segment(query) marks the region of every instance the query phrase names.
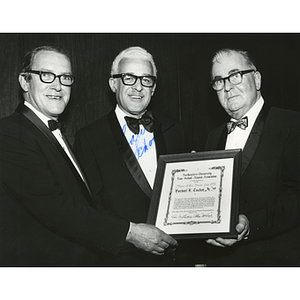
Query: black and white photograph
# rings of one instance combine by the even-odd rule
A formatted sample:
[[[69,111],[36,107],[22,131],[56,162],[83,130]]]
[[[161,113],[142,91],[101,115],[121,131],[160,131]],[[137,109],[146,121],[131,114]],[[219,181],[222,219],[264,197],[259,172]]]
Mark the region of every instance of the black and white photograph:
[[[299,97],[300,69],[300,31],[257,31],[241,32],[239,28],[227,32],[198,30],[174,31],[123,31],[122,26],[113,31],[100,30],[74,31],[64,30],[3,30],[0,34],[0,64],[1,68],[0,121],[0,268],[3,272],[39,270],[47,274],[59,270],[79,274],[83,270],[113,278],[117,273],[132,280],[141,272],[150,272],[151,277],[159,276],[156,272],[175,272],[177,280],[181,273],[192,277],[193,286],[199,274],[213,276],[215,271],[221,272],[221,278],[227,277],[224,272],[232,270],[254,272],[268,269],[298,271],[300,264],[300,104]],[[239,156],[233,164],[231,153]],[[244,16],[234,24],[249,20]],[[137,299],[148,299],[148,295],[139,295]],[[42,27],[44,20],[35,17]],[[252,287],[248,281],[244,289]]]

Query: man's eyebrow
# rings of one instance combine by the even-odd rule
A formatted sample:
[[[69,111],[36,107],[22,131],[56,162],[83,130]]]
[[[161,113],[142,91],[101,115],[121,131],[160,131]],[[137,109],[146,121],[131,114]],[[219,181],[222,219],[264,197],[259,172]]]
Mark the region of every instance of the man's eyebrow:
[[[49,69],[43,68],[37,68],[40,69],[41,72],[49,72],[53,73],[53,71]]]
[[[51,73],[56,74],[56,73],[52,70],[43,68],[42,67],[40,71],[42,72],[46,72],[47,74],[47,72]],[[60,74],[58,74],[56,75],[72,75],[72,72],[70,71],[66,71],[68,72],[64,72]]]
[[[229,75],[234,74],[232,73],[238,72],[241,70],[239,69],[233,69],[229,71],[228,74]],[[213,78],[215,79],[219,79],[227,77],[228,76],[225,76],[223,77],[218,75]]]
[[[135,76],[139,76],[133,73],[135,72],[125,72],[122,74],[134,75]],[[151,76],[155,77],[155,76],[148,73],[142,73],[141,77],[142,76]]]
[[[239,69],[233,69],[229,71],[228,74],[232,74],[233,73],[238,72],[241,70]]]

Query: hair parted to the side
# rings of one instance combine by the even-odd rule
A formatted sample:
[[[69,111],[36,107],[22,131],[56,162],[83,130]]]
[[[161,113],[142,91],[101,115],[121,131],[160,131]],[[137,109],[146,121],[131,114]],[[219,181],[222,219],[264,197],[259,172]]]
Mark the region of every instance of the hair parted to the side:
[[[251,68],[255,68],[257,71],[256,63],[252,55],[247,51],[242,50],[238,49],[230,48],[222,48],[214,53],[212,60],[212,64],[219,61],[222,56],[226,55],[230,55],[238,53],[239,54],[244,57],[246,64]]]
[[[111,76],[117,74],[118,74],[118,70],[120,61],[124,58],[142,58],[147,60],[151,63],[153,70],[154,74],[157,78],[157,69],[153,58],[151,54],[144,49],[138,46],[134,46],[132,47],[127,48],[119,53],[114,60],[112,64],[111,71]]]
[[[51,45],[47,46],[41,46],[37,47],[26,53],[23,60],[22,67],[20,74],[24,76],[26,80],[30,80],[32,76],[28,73],[25,73],[30,70],[31,70],[36,54],[42,51],[50,51],[54,52],[59,53],[66,56],[69,61],[71,62],[71,58],[70,54],[67,50],[60,46],[54,46]]]

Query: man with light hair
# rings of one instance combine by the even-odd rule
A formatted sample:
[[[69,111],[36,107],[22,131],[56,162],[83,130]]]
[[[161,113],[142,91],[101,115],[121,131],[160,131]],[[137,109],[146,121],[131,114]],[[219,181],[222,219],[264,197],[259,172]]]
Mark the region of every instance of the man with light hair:
[[[119,64],[122,59],[126,57],[127,58],[134,58],[138,57],[143,58],[149,61],[152,66],[154,76],[157,77],[157,69],[155,63],[151,54],[144,49],[140,47],[134,46],[135,47],[130,47],[120,52],[114,60],[112,64],[111,71],[111,76],[118,73]]]
[[[88,178],[94,196],[99,206],[124,219],[130,221],[131,228],[135,228],[137,223],[146,223],[159,155],[164,154],[185,152],[185,145],[183,129],[177,121],[148,110],[149,105],[156,88],[157,72],[152,56],[145,49],[138,47],[131,47],[121,52],[115,59],[112,65],[109,86],[116,96],[116,107],[107,115],[78,131],[75,138],[75,150]],[[112,266],[167,266],[179,264],[178,260],[174,260],[174,251],[166,251],[161,247],[161,256],[150,254],[139,250],[130,243],[126,243],[118,255],[103,253],[101,264]]]
[[[300,207],[299,189],[300,185],[300,116],[298,112],[290,111],[270,106],[261,94],[261,74],[257,69],[256,64],[247,51],[232,49],[221,49],[214,56],[212,62],[211,80],[212,87],[216,92],[219,102],[230,118],[229,122],[217,128],[209,134],[206,150],[242,149],[242,164],[239,209],[239,222],[236,227],[237,239],[226,239],[220,238],[207,240],[208,246],[207,250],[208,258],[205,263],[214,266],[300,266],[300,231],[299,227]]]

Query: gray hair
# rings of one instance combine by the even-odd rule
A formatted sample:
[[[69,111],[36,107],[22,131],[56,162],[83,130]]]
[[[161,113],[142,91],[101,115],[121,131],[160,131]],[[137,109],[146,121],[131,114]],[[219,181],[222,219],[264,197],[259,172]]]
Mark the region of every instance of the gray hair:
[[[239,54],[245,59],[246,64],[250,67],[257,69],[256,64],[252,55],[247,51],[242,50],[238,49],[224,48],[214,53],[212,60],[212,64],[219,61],[220,58],[224,55],[229,55],[238,53]]]
[[[154,61],[152,55],[142,48],[137,46],[133,46],[135,47],[130,47],[120,52],[114,60],[112,64],[111,71],[111,76],[117,74],[118,74],[118,70],[120,61],[124,58],[140,58],[147,59],[151,64],[153,69],[154,75],[155,76],[157,76],[157,69]]]

